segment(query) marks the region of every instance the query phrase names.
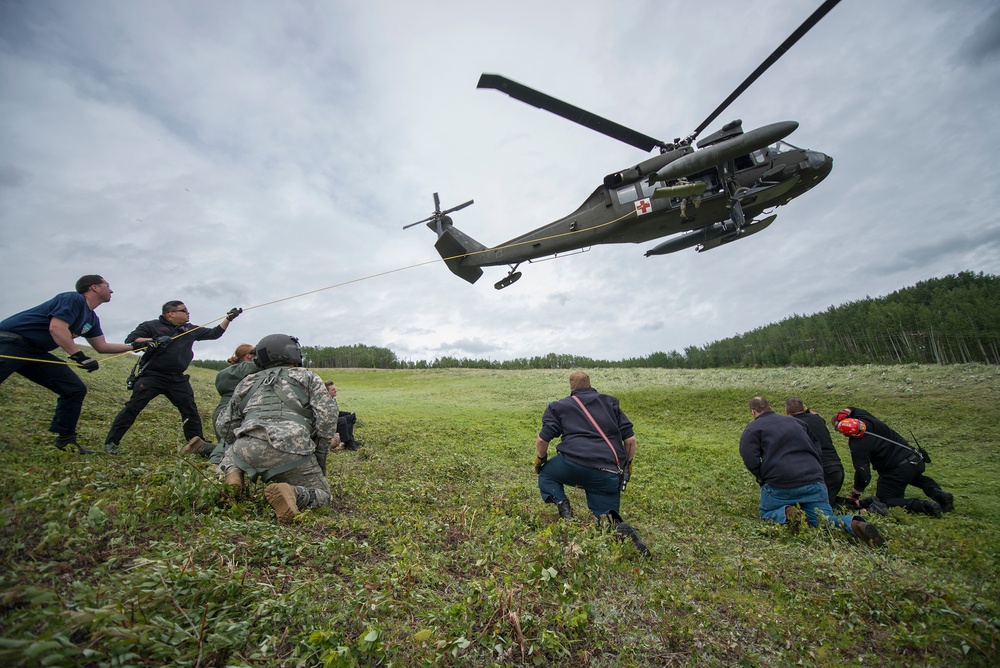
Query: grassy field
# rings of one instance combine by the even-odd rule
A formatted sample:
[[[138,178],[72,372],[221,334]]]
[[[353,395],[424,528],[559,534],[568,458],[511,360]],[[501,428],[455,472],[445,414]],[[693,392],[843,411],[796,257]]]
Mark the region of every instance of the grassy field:
[[[55,396],[15,376],[0,386],[0,664],[84,666],[554,665],[577,666],[997,666],[1000,659],[1000,367],[910,366],[759,370],[592,370],[594,387],[617,396],[636,427],[639,449],[622,513],[641,533],[655,556],[647,561],[582,517],[564,523],[539,497],[533,472],[534,444],[545,403],[568,394],[568,371],[319,371],[338,382],[342,409],[357,412],[361,451],[331,453],[329,468],[333,507],[304,513],[289,527],[278,526],[259,486],[242,504],[232,503],[202,460],[176,455],[183,440],[177,413],[163,398],[155,400],[122,442],[122,454],[84,457],[56,451],[46,430]],[[757,519],[757,485],[743,467],[736,446],[749,416],[746,401],[760,393],[776,404],[793,394],[826,416],[846,403],[866,407],[905,434],[911,428],[935,459],[927,472],[955,495],[956,512],[940,520],[895,511],[876,522],[889,541],[887,550],[872,551],[845,536],[815,529],[795,535]],[[118,359],[83,377],[90,388],[80,429],[83,442],[98,447],[124,400],[129,359]],[[214,371],[191,369],[203,416],[215,408]],[[582,491],[570,491],[578,516],[586,512]],[[845,442],[837,438],[843,460],[849,462]]]

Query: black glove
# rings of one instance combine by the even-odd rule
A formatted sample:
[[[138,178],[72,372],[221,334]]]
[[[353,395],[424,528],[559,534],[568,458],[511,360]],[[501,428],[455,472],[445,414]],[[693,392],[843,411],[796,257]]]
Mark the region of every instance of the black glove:
[[[148,350],[154,350],[170,342],[171,338],[165,335],[161,335],[148,341],[140,342],[132,342],[133,350],[145,349]]]
[[[99,368],[99,364],[97,360],[88,357],[81,351],[79,351],[69,356],[69,357],[89,373],[95,371]]]
[[[226,319],[231,322],[240,315],[243,311],[243,309],[238,307],[234,307],[227,312]]]
[[[535,474],[539,474],[547,461],[547,455],[540,455],[542,456],[537,456],[534,465]]]
[[[316,451],[315,455],[318,465],[319,465],[324,476],[326,476],[327,470],[327,460],[328,452],[322,452]]]

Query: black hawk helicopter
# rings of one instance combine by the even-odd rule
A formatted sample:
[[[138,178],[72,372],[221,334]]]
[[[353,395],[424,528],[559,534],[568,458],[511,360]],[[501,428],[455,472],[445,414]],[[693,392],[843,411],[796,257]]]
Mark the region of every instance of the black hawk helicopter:
[[[435,246],[451,272],[473,284],[483,275],[482,267],[510,265],[508,275],[494,285],[497,290],[507,287],[520,278],[519,264],[586,251],[596,244],[641,243],[666,236],[680,234],[646,251],[645,256],[668,254],[694,246],[701,253],[764,230],[777,216],[757,217],[802,195],[823,180],[832,170],[832,158],[822,153],[794,146],[782,140],[799,126],[795,121],[778,122],[744,133],[741,120],[734,120],[692,147],[696,137],[777,60],[841,0],[827,0],[748,77],[724,102],[687,137],[667,143],[623,126],[496,74],[482,74],[477,88],[494,88],[516,99],[648,152],[658,147],[660,154],[607,176],[576,212],[489,249],[456,228],[449,214],[472,205],[474,200],[441,211],[439,196],[434,192],[434,214],[403,229],[425,222],[438,236]]]

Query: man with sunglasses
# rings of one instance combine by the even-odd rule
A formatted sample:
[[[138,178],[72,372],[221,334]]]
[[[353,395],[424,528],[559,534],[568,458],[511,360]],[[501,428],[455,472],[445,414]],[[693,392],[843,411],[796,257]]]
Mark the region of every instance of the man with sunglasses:
[[[182,301],[170,301],[164,304],[160,318],[141,323],[126,338],[126,343],[145,344],[145,351],[139,363],[139,369],[131,397],[116,417],[105,440],[105,451],[117,455],[120,441],[143,409],[157,396],[164,395],[181,413],[184,436],[190,442],[196,439],[205,440],[202,423],[188,375],[184,373],[194,357],[193,346],[196,341],[218,339],[224,334],[232,320],[243,312],[240,308],[232,308],[218,326],[206,328],[190,324],[190,313]]]

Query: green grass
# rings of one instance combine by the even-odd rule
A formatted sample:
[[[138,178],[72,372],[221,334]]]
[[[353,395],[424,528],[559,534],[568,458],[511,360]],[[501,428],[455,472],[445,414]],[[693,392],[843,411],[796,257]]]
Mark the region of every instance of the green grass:
[[[55,396],[15,376],[0,386],[0,665],[353,666],[357,665],[778,666],[988,666],[1000,664],[1000,368],[981,365],[748,370],[594,370],[595,387],[617,396],[636,426],[639,448],[632,481],[623,499],[623,516],[637,527],[655,555],[648,562],[582,517],[565,523],[539,498],[532,469],[534,442],[546,402],[567,395],[569,371],[426,370],[422,371],[320,370],[321,377],[336,379],[343,409],[357,412],[361,451],[331,453],[329,469],[334,506],[302,513],[291,527],[278,526],[260,488],[235,505],[201,461],[175,454],[183,440],[177,412],[162,397],[153,402],[122,442],[122,455],[82,457],[55,451],[47,427]],[[877,524],[890,541],[887,551],[875,552],[844,536],[811,529],[795,536],[757,519],[757,487],[738,456],[738,437],[750,417],[746,401],[761,392],[776,404],[793,393],[825,415],[846,404],[865,406],[904,432],[911,427],[935,459],[927,471],[956,496],[956,511],[941,521],[892,511]],[[98,447],[124,399],[129,360],[120,358],[83,377],[90,388],[80,430],[85,443]],[[206,423],[216,402],[212,371],[192,368],[192,379]],[[569,491],[578,516],[587,509],[581,490]]]

